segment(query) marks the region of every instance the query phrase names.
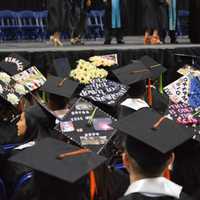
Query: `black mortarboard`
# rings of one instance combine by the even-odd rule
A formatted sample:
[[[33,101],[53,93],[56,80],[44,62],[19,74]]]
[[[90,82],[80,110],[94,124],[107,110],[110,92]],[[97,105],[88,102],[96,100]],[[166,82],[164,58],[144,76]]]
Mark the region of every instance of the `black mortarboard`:
[[[63,180],[69,183],[74,183],[91,171],[98,167],[100,165],[105,162],[105,158],[96,154],[92,152],[87,149],[81,149],[77,147],[68,144],[51,138],[46,138],[37,143],[34,147],[28,148],[17,154],[11,157],[9,160],[15,162],[28,166],[35,170],[46,174],[50,176],[55,177],[61,180]]]
[[[113,125],[116,120],[106,113],[91,103],[84,99],[81,98],[77,100],[77,101],[72,107],[70,111],[63,119],[60,123],[58,127],[59,130],[67,137],[73,141],[77,144],[81,146],[86,147],[90,149],[95,152],[100,152],[115,133],[115,128],[114,130]]]
[[[78,87],[79,83],[75,81],[71,80],[70,79],[66,77],[67,78],[62,78],[50,75],[47,79],[46,83],[41,87],[41,90],[46,92],[49,93],[64,97],[71,98],[75,92]]]
[[[148,78],[154,79],[158,78],[162,73],[166,71],[166,68],[161,64],[156,61],[150,57],[148,56],[142,56],[144,57],[140,58],[140,61],[145,65],[143,66],[147,66],[145,67],[150,70],[151,76]]]
[[[54,60],[52,65],[50,67],[50,72],[51,74],[56,76],[63,77],[63,78],[67,76],[68,75],[69,75],[71,69],[69,61],[67,57],[63,57],[65,58],[59,58]]]
[[[188,140],[193,137],[194,133],[193,133],[192,129],[183,127],[184,126],[178,125],[173,121],[166,118],[165,119],[159,114],[149,108],[143,108],[135,113],[119,121],[118,122],[116,126],[118,130],[122,132],[143,143],[151,148],[155,149],[164,154],[169,152],[173,150],[175,148]]]
[[[132,63],[115,70],[112,71],[115,76],[117,77],[120,82],[126,85],[130,85],[139,81],[145,80],[151,77],[151,75],[150,71],[141,61],[135,60]]]
[[[185,64],[192,65],[194,67],[195,67],[199,68],[200,64],[200,56],[188,54],[173,54],[175,55],[175,59],[179,65],[187,65]]]
[[[0,64],[0,68],[1,70],[6,72],[10,75],[14,75],[25,70],[26,69],[30,67],[30,62],[26,60],[26,59],[21,56],[20,56],[17,54],[11,54],[9,55],[2,60]]]

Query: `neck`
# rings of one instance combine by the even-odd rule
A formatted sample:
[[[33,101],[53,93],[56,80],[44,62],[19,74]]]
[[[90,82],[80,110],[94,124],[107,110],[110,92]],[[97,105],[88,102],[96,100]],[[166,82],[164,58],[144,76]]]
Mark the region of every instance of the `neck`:
[[[132,183],[140,180],[145,178],[145,177],[139,174],[135,173],[130,173],[129,178],[130,176],[130,182]]]

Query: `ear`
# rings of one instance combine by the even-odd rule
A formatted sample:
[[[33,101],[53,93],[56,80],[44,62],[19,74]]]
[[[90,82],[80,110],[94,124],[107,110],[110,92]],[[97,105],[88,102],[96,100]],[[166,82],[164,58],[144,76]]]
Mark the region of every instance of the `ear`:
[[[172,153],[168,161],[168,169],[171,170],[173,169],[173,164],[175,159],[175,155],[176,154]]]
[[[128,165],[130,165],[129,162],[130,162],[129,159],[127,152],[125,152],[122,154],[122,158],[123,164],[128,171],[129,171],[130,166]]]

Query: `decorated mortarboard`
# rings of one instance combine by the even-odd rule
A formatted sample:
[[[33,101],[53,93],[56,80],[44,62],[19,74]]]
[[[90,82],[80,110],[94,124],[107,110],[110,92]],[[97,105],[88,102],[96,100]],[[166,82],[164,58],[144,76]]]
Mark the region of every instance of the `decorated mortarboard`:
[[[33,66],[11,77],[16,81],[27,88],[30,92],[39,88],[46,82],[46,79],[38,69],[34,66]]]
[[[109,54],[107,55],[93,56],[89,58],[89,61],[97,67],[101,67],[99,66],[106,67],[110,67],[114,65],[118,65],[118,58],[117,54]]]
[[[4,71],[10,75],[11,75],[11,76],[23,71],[28,68],[30,67],[30,62],[26,60],[26,59],[21,56],[20,56],[17,54],[11,54],[9,55],[2,60],[0,64],[0,68],[3,72]]]
[[[69,61],[67,57],[62,58],[54,59],[52,65],[50,67],[50,74],[60,77],[64,77],[63,78],[70,74],[71,69]]]
[[[95,169],[99,166],[105,162],[105,158],[94,153],[87,149],[82,149],[51,138],[46,138],[35,144],[35,146],[28,148],[17,154],[13,156],[9,159],[10,161],[22,164],[26,166],[30,167],[35,170],[46,174],[50,176],[55,177],[61,180],[65,181],[69,183],[74,183],[86,175],[91,171]]]
[[[130,85],[139,81],[145,80],[151,77],[151,75],[150,71],[141,61],[135,60],[133,62],[129,64],[118,69],[112,71],[113,73],[117,78],[120,82],[126,85]]]
[[[124,85],[110,80],[97,78],[99,79],[97,79],[93,80],[91,84],[86,86],[85,87],[82,91],[81,90],[80,96],[91,100],[93,101],[102,103],[108,105],[115,105],[121,98],[123,96],[127,93],[128,89],[128,87]]]
[[[17,106],[22,96],[23,96],[29,92],[29,90],[24,86],[18,83],[10,76],[6,73],[4,72],[0,72],[0,96],[10,103],[14,106]]]
[[[155,149],[164,154],[169,152],[188,140],[193,137],[194,134],[192,129],[183,127],[185,126],[178,125],[173,121],[166,118],[149,108],[144,108],[125,118],[120,120],[116,125],[119,131],[120,131],[145,144],[154,149]]]
[[[199,93],[200,87],[200,82],[199,78],[192,75],[193,74],[189,74],[184,76],[183,76],[174,82],[165,87],[164,90],[169,97],[172,102],[177,103],[181,102],[186,104],[194,108],[199,108],[200,106],[200,100],[199,102],[200,95],[200,91]]]
[[[114,130],[113,125],[116,120],[106,113],[101,110],[97,107],[93,105],[93,104],[82,98],[81,98],[77,100],[77,101],[72,107],[70,111],[63,119],[60,123],[57,128],[67,137],[79,145],[83,147],[86,147],[92,150],[92,151],[100,153],[101,151],[107,143],[112,137],[115,133],[115,128]]]
[[[68,78],[69,77],[63,78],[50,75],[45,83],[41,88],[42,91],[64,97],[71,98],[75,92],[79,85],[79,83]]]
[[[150,57],[148,56],[142,56],[144,57],[140,58],[140,61],[145,65],[143,66],[147,66],[145,67],[150,70],[151,75],[152,76],[148,78],[154,79],[158,78],[162,73],[166,71],[166,68],[161,64],[156,61]]]

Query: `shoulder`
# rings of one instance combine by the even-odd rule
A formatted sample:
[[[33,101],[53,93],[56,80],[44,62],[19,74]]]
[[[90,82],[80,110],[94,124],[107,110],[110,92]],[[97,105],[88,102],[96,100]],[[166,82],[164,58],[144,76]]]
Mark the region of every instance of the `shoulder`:
[[[183,191],[180,196],[180,200],[192,200],[194,199],[185,193]]]

